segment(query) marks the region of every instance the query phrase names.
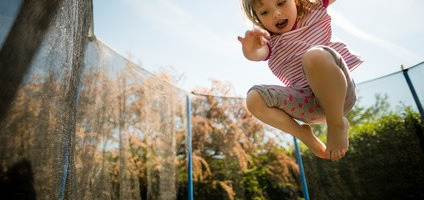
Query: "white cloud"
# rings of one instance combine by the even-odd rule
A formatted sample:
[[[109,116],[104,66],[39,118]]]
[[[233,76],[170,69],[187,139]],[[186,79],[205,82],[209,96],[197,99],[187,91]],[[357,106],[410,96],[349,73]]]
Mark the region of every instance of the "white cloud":
[[[333,20],[332,20],[335,25],[343,29],[349,33],[361,39],[375,43],[381,46],[386,50],[398,57],[405,60],[419,60],[422,58],[421,57],[405,48],[399,45],[393,43],[380,37],[375,36],[362,30],[354,25],[340,13],[336,11],[333,9],[329,8],[329,12],[332,17]]]

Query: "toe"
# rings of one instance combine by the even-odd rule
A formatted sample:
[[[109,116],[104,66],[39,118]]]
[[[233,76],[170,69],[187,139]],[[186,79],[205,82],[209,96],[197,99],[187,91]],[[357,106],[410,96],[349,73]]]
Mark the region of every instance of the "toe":
[[[344,157],[345,156],[347,151],[345,150],[343,150],[341,154],[341,157]]]
[[[335,161],[339,160],[341,157],[341,153],[338,149],[337,151],[334,151],[333,154],[332,160]]]
[[[337,151],[337,160],[341,159],[343,156],[342,151]]]
[[[332,151],[331,154],[331,160],[334,161],[337,159],[337,155],[335,151]]]
[[[325,158],[327,159],[331,159],[331,152],[327,149],[325,152]]]

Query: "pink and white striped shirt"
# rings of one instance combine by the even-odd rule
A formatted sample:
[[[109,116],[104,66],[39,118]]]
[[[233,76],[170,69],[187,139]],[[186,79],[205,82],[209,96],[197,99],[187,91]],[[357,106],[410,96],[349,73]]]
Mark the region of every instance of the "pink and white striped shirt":
[[[268,45],[270,49],[270,52],[268,56],[268,65],[272,72],[287,86],[300,88],[304,88],[308,86],[307,80],[302,71],[302,57],[305,52],[312,47],[319,45],[324,45],[330,47],[338,52],[344,59],[350,71],[352,71],[358,67],[363,61],[359,56],[350,52],[348,48],[344,43],[332,41],[331,38],[332,33],[331,26],[331,18],[327,12],[328,0],[323,0],[317,5],[308,5],[304,16],[297,21],[293,30],[279,35],[273,35]]]

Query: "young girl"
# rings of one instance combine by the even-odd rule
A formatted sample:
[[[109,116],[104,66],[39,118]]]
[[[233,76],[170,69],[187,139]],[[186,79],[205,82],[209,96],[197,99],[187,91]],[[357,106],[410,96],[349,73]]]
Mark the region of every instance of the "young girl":
[[[241,0],[242,7],[246,15],[258,28],[247,31],[244,37],[237,37],[241,43],[244,56],[248,59],[254,61],[268,60],[269,69],[287,86],[269,85],[255,85],[248,92],[246,102],[248,109],[255,117],[264,122],[296,137],[306,144],[315,155],[321,158],[336,160],[343,158],[349,146],[348,133],[349,124],[345,116],[357,100],[355,84],[349,73],[363,62],[360,57],[350,52],[347,46],[341,42],[335,42],[331,40],[331,18],[327,13],[327,6],[331,4],[336,0]],[[309,124],[322,124],[326,123],[328,127],[327,146],[314,135]],[[294,119],[302,121],[308,124],[299,125]]]

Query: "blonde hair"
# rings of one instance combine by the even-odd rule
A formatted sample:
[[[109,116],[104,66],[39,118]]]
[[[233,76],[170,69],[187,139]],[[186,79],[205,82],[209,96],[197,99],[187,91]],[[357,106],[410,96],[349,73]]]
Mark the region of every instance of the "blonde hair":
[[[256,2],[260,2],[262,0],[240,0],[241,8],[245,18],[249,19],[254,25],[258,26],[263,28],[263,26],[259,19],[254,10],[254,6]],[[318,4],[320,0],[294,0],[296,5],[297,11],[297,16],[298,18],[304,16],[304,15],[307,11],[307,7]]]

